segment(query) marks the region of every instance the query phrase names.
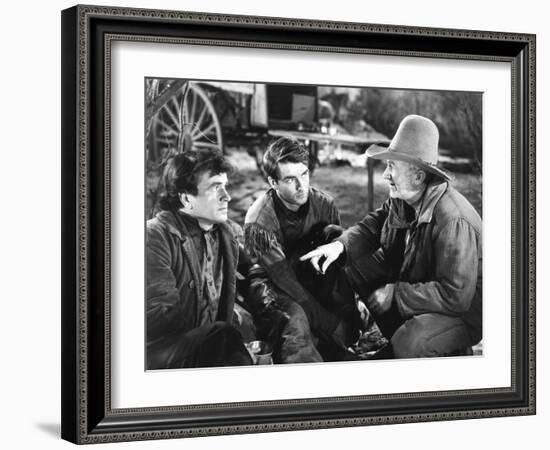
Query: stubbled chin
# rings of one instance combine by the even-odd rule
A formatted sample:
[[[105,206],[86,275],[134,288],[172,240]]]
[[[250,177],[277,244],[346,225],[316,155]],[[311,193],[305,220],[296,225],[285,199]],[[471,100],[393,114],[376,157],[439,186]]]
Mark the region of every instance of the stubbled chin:
[[[294,197],[294,201],[298,204],[305,204],[307,201],[307,195],[302,195],[304,196],[296,196]]]

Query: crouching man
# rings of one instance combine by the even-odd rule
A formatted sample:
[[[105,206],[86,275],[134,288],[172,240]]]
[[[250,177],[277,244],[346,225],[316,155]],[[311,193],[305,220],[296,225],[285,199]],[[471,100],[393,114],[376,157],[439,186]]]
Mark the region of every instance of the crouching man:
[[[148,369],[242,365],[252,364],[251,358],[243,343],[242,335],[234,325],[237,321],[235,311],[236,277],[239,254],[239,239],[243,237],[240,227],[228,219],[228,204],[230,197],[227,191],[228,175],[231,168],[219,152],[200,150],[177,155],[169,161],[163,175],[165,191],[160,200],[161,212],[147,222],[146,253],[147,290],[146,297],[146,365]]]
[[[441,356],[468,353],[469,347],[479,342],[482,335],[482,225],[480,216],[469,202],[449,184],[450,175],[437,166],[439,133],[435,124],[427,118],[413,115],[404,118],[388,148],[374,147],[367,151],[368,157],[386,161],[387,165],[383,175],[389,186],[389,197],[378,210],[368,214],[361,222],[347,230],[336,240],[303,256],[301,260],[311,260],[314,267],[323,272],[342,254],[346,255],[348,277],[371,311],[381,330],[391,342],[394,356],[398,358]]]
[[[283,136],[270,144],[264,156],[264,167],[271,188],[255,201],[248,211],[245,220],[245,247],[251,258],[256,278],[264,276],[264,287],[270,292],[274,304],[290,317],[283,329],[275,357],[281,363],[300,363],[347,359],[352,356],[345,349],[358,339],[360,321],[354,294],[341,269],[336,269],[323,277],[316,274],[309,265],[300,262],[299,257],[313,248],[312,243],[328,242],[327,238],[338,234],[340,221],[338,212],[331,197],[309,185],[308,152],[298,141]]]

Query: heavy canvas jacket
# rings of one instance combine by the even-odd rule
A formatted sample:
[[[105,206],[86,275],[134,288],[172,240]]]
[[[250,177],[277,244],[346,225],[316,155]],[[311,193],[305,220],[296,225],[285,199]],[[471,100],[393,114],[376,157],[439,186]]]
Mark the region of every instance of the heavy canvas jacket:
[[[410,207],[402,200],[389,198],[379,209],[369,214],[358,224],[345,231],[339,239],[344,245],[349,264],[353,263],[366,253],[382,252],[387,271],[390,287],[388,291],[402,316],[406,318],[425,313],[436,313],[461,317],[481,339],[482,275],[482,226],[480,216],[466,199],[446,182],[433,182],[427,188],[417,216],[410,215]]]
[[[161,211],[157,216],[147,222],[146,262],[147,284],[146,288],[147,340],[149,345],[165,337],[187,332],[199,326],[199,316],[198,305],[202,294],[200,290],[202,277],[197,252],[189,236],[189,231],[177,212]],[[223,281],[218,309],[217,320],[231,322],[233,318],[234,305],[236,290],[236,274],[239,255],[239,239],[243,237],[241,228],[233,222],[228,221],[219,225],[220,241],[220,250],[223,256]]]

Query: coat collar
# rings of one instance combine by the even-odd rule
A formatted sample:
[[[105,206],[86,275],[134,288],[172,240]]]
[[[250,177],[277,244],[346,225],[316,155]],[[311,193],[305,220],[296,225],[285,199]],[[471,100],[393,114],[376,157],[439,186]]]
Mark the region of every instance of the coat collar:
[[[417,225],[423,223],[428,223],[432,221],[435,207],[442,196],[446,191],[448,187],[448,182],[437,180],[428,185],[422,199],[420,210],[416,221]],[[388,223],[391,228],[409,228],[414,219],[410,220],[408,216],[407,210],[411,208],[403,200],[390,200],[390,211],[388,217]]]
[[[186,214],[176,211],[162,211],[157,214],[157,219],[165,225],[169,232],[176,236],[176,237],[182,241],[186,241],[187,237],[206,232],[199,225],[196,219]],[[226,222],[214,225],[213,229],[218,228],[224,238],[228,239],[231,235],[230,228]]]
[[[444,181],[444,182],[437,180],[436,181],[427,186],[417,220],[418,224],[423,223],[428,223],[432,221],[434,209],[438,202],[442,196],[446,191],[448,187],[448,182]]]

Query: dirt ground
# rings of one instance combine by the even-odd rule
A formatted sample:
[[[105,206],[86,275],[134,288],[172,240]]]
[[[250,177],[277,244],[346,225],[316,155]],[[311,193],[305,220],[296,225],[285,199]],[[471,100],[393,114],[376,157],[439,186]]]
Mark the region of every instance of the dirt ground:
[[[362,219],[367,212],[367,172],[365,168],[364,160],[352,161],[352,165],[343,165],[339,166],[327,165],[316,168],[311,178],[311,185],[329,194],[334,198],[340,213],[343,227],[349,227]],[[230,151],[228,158],[237,170],[230,182],[229,190],[232,197],[230,204],[230,218],[242,225],[246,212],[255,199],[262,195],[268,188],[267,183],[258,171],[254,159],[245,152]],[[470,201],[480,214],[482,209],[481,192],[481,177],[462,173],[455,173],[455,179],[451,184]],[[374,185],[374,205],[376,209],[387,197],[387,183],[382,179],[383,165],[375,166]]]

